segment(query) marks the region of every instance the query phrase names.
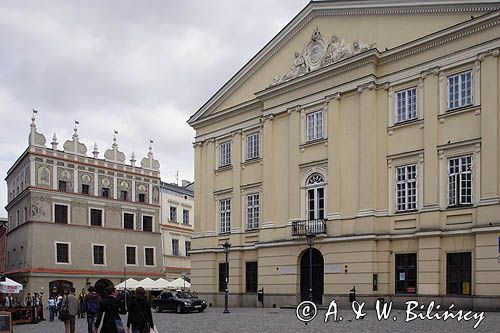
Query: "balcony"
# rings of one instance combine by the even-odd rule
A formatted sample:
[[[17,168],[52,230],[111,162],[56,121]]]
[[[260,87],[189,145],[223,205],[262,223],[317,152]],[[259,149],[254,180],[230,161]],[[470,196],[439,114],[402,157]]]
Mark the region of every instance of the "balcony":
[[[313,235],[326,234],[326,221],[323,219],[315,219],[317,220],[312,220],[292,221],[292,236],[302,236]]]

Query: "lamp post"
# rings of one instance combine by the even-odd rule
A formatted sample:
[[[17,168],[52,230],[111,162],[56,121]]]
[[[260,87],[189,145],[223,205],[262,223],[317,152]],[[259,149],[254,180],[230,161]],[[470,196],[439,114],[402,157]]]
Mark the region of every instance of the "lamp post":
[[[229,271],[228,256],[231,245],[227,240],[226,240],[224,244],[222,245],[224,249],[226,266],[225,283],[225,308],[223,312],[224,313],[230,313],[228,309],[228,289],[229,275]]]
[[[313,287],[312,280],[312,247],[314,243],[314,241],[315,235],[311,233],[306,234],[307,244],[309,247],[309,301],[313,302],[313,298],[312,287]]]

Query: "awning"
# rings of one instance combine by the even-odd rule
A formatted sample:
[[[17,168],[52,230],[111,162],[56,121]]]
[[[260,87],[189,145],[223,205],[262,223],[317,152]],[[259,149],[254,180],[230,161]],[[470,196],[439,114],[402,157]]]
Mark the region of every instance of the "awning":
[[[4,282],[0,282],[0,293],[6,293],[4,294],[11,293],[19,293],[23,288],[22,284],[20,284],[6,277]]]
[[[172,288],[190,288],[191,286],[191,284],[183,279],[184,278],[177,278],[169,283],[171,289]]]
[[[132,278],[130,278],[125,281],[124,281],[114,287],[118,290],[121,290],[125,289],[125,285],[128,290],[133,289],[134,289],[139,286],[139,282],[136,280]]]

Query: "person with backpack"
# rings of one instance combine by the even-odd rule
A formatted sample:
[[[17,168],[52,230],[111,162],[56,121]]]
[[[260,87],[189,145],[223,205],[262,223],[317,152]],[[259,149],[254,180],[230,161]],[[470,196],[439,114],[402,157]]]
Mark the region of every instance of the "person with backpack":
[[[154,325],[151,310],[151,306],[147,301],[145,295],[145,289],[141,287],[136,288],[134,296],[130,302],[128,310],[127,328],[130,329],[131,326],[133,333],[149,333],[151,329],[154,329]]]
[[[88,333],[92,333],[94,328],[95,321],[99,312],[101,299],[99,294],[98,294],[93,286],[88,287],[88,293],[85,299],[85,306],[87,317],[88,329]]]

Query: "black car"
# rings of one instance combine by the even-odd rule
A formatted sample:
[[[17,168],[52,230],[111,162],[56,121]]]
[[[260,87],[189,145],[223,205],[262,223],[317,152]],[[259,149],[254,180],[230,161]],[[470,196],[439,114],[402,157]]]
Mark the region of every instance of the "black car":
[[[156,312],[161,312],[165,310],[172,311],[176,311],[177,313],[190,312],[202,312],[206,309],[207,305],[205,300],[199,299],[195,293],[188,292],[182,291],[171,291],[167,292],[164,292],[157,297],[158,298],[153,299],[151,306],[155,309]]]

